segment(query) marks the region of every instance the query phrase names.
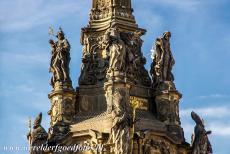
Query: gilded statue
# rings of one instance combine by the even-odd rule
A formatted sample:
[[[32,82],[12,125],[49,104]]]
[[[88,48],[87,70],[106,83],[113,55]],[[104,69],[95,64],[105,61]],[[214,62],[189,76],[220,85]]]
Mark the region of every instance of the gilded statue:
[[[50,39],[49,42],[51,46],[52,51],[52,55],[50,63],[50,67],[49,71],[54,74],[53,75],[51,79],[51,84],[54,88],[54,84],[57,82],[65,83],[67,82],[71,82],[69,75],[69,71],[70,55],[70,45],[68,41],[65,37],[64,33],[61,28],[60,29],[57,33],[56,37],[58,38],[58,41],[54,42],[54,40]]]
[[[152,54],[153,62],[151,68],[151,73],[153,77],[153,80],[154,84],[158,84],[160,82],[169,81],[173,81],[174,79],[174,77],[172,73],[172,68],[175,63],[170,46],[170,42],[171,34],[170,32],[164,32],[162,37],[161,38],[157,38],[155,42],[155,47],[153,55]]]
[[[211,134],[211,131],[206,131],[205,128],[203,120],[194,112],[192,112],[191,115],[192,119],[195,121],[196,125],[194,129],[194,134],[192,144],[192,154],[211,154],[212,152],[212,147],[208,138],[208,135]]]

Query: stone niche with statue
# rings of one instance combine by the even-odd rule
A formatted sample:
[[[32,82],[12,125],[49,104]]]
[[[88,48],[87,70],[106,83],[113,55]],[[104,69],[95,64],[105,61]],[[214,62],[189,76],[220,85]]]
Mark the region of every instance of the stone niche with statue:
[[[47,133],[41,125],[41,113],[38,117],[28,135],[28,139],[31,146],[44,144],[48,146],[58,145],[69,146],[76,144],[86,144],[90,146],[103,145],[103,151],[91,150],[74,152],[76,153],[91,154],[132,154],[186,154],[190,153],[195,154],[205,154],[212,153],[211,145],[207,136],[210,132],[206,131],[201,119],[196,113],[192,112],[192,117],[196,123],[195,132],[192,146],[185,141],[183,129],[181,125],[179,114],[179,101],[182,96],[174,84],[174,77],[172,73],[172,69],[175,63],[170,45],[171,33],[168,31],[164,32],[161,37],[157,38],[154,44],[152,58],[151,70],[145,70],[146,59],[143,55],[142,50],[143,41],[141,37],[146,33],[145,29],[139,28],[132,13],[131,0],[92,0],[92,7],[90,13],[89,24],[81,30],[82,58],[81,72],[78,81],[79,86],[75,89],[72,86],[72,81],[69,75],[69,71],[70,53],[71,47],[61,27],[56,35],[50,28],[50,34],[57,37],[57,41],[51,40],[49,41],[52,50],[51,54],[50,71],[52,73],[51,84],[53,89],[49,95],[51,103],[51,107],[48,113],[51,118],[50,127]],[[36,151],[31,150],[31,153],[56,153],[50,149],[46,151]],[[69,151],[65,151],[61,153],[75,153]]]

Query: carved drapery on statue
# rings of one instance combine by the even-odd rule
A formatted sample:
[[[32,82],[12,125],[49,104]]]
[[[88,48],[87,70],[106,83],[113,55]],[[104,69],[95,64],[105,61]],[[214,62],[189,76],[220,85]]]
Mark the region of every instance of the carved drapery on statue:
[[[173,81],[174,79],[172,72],[172,68],[175,63],[171,50],[170,45],[170,41],[171,33],[169,32],[165,32],[161,38],[157,38],[155,44],[154,52],[152,56],[153,60],[151,68],[151,74],[153,78],[153,86],[156,86],[163,82],[168,81]]]
[[[191,115],[192,119],[195,121],[196,125],[194,129],[194,133],[192,143],[192,154],[211,154],[212,152],[212,147],[208,138],[208,135],[211,134],[211,131],[206,131],[205,128],[203,121],[195,112],[192,112]]]
[[[30,154],[42,154],[45,152],[40,149],[35,148],[43,145],[44,147],[47,141],[48,135],[44,128],[41,126],[42,118],[42,113],[40,113],[36,118],[34,122],[32,132],[29,132],[28,136],[27,134],[27,137],[30,143],[30,147],[31,145],[32,149],[30,150]],[[34,150],[33,148],[34,147]]]
[[[66,83],[71,83],[71,80],[69,76],[69,72],[70,54],[70,45],[67,39],[65,38],[64,33],[60,28],[56,36],[58,39],[59,40],[55,42],[51,39],[49,42],[51,46],[52,50],[52,55],[50,65],[50,71],[53,75],[51,79],[51,84],[54,88],[55,83],[59,82],[63,84]]]
[[[103,58],[102,54],[103,46],[102,39],[103,41],[103,36],[95,36],[91,34],[88,34],[87,30],[83,29],[82,30],[81,42],[83,46],[82,66],[81,67],[81,74],[79,78],[79,84],[82,85],[94,85],[103,82],[105,78],[106,72],[108,65],[108,59],[104,58]]]
[[[136,84],[140,84],[142,85],[149,86],[151,82],[148,73],[144,67],[146,60],[143,56],[141,49],[143,41],[140,37],[144,34],[140,31],[133,32],[135,33],[120,32],[116,25],[112,23],[111,28],[107,30],[105,34],[104,43],[106,47],[107,54],[109,58],[109,67],[107,73],[108,77],[115,76],[123,75],[124,76],[130,81],[135,83]]]
[[[129,64],[127,69],[128,75],[129,78],[136,83],[148,86],[151,84],[151,80],[147,71],[144,66],[146,63],[146,59],[143,55],[142,51],[141,50],[143,42],[143,41],[141,38],[141,37],[144,33],[141,31],[135,31],[135,32],[128,35],[132,35],[125,38],[128,38],[127,44],[129,53],[128,51],[128,62]]]
[[[107,48],[108,53],[109,57],[109,65],[108,72],[116,71],[120,72],[124,72],[126,67],[126,54],[127,50],[125,44],[125,43],[121,38],[121,37],[120,33],[115,25],[112,25],[106,32],[105,37],[105,41],[108,43]]]
[[[127,96],[127,93],[125,89],[121,88],[116,88],[112,97],[112,111],[113,123],[111,131],[111,135],[110,139],[114,144],[114,152],[117,154],[129,154],[131,151],[130,146],[132,137],[130,132],[132,125],[131,109],[130,108]]]
[[[127,79],[130,81],[140,85],[150,86],[151,82],[148,72],[144,67],[146,60],[142,54],[141,49],[143,41],[140,37],[145,33],[139,29],[135,32],[125,32],[120,30],[116,22],[112,21],[109,28],[105,31],[103,35],[97,33],[93,33],[88,29],[84,28],[82,29],[81,42],[83,46],[82,66],[81,70],[81,74],[79,80],[79,85],[92,85],[101,84],[115,76],[121,80]]]

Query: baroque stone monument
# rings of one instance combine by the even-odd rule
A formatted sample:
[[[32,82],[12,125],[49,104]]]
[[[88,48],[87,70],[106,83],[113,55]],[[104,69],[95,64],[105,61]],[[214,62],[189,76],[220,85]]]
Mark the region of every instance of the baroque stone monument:
[[[146,59],[143,55],[142,50],[143,41],[140,37],[147,32],[138,26],[133,15],[131,0],[92,0],[92,6],[89,23],[86,27],[82,28],[80,41],[83,47],[81,73],[78,79],[79,86],[75,89],[73,88],[69,73],[70,53],[70,45],[61,27],[57,33],[57,42],[51,39],[49,42],[51,46],[51,55],[50,70],[52,77],[50,83],[53,89],[48,96],[51,102],[51,108],[48,113],[51,118],[50,127],[47,133],[41,125],[41,113],[35,121],[33,129],[28,135],[30,146],[34,146],[45,145],[50,147],[57,145],[70,146],[75,144],[80,145],[88,145],[92,147],[98,145],[103,145],[102,151],[93,149],[89,150],[73,152],[74,151],[63,151],[60,153],[105,154],[186,154],[190,153],[197,154],[204,154],[212,152],[210,143],[207,136],[210,132],[206,132],[203,124],[198,115],[193,112],[192,117],[196,123],[195,132],[195,136],[191,147],[185,140],[183,129],[181,126],[179,115],[179,101],[182,96],[176,88],[172,71],[173,66],[175,63],[170,45],[171,32],[167,32],[163,33],[162,37],[156,39],[153,51],[151,68],[150,73],[145,69]],[[44,151],[31,150],[31,153],[57,153],[52,149]],[[201,146],[204,142],[205,146]]]

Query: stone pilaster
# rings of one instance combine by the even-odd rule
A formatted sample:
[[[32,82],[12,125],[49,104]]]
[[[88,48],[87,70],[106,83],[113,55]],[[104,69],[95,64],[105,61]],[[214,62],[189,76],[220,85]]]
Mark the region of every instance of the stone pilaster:
[[[132,111],[130,103],[130,85],[126,83],[122,82],[119,83],[115,82],[107,82],[105,85],[106,96],[107,102],[107,113],[112,115],[112,127],[111,129],[109,143],[113,144],[112,145],[112,151],[117,154],[118,153],[128,154],[131,153],[132,149],[132,144],[133,144],[132,140],[134,133],[132,127],[133,129],[133,120]]]

